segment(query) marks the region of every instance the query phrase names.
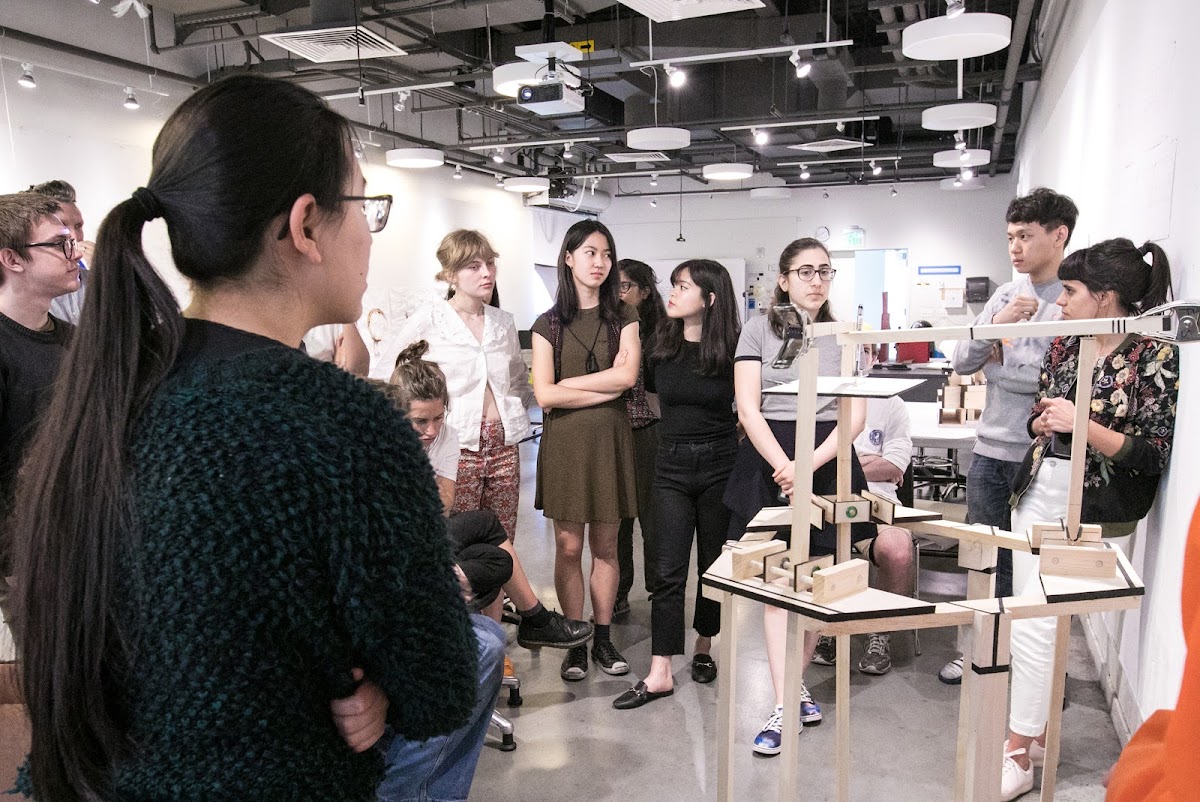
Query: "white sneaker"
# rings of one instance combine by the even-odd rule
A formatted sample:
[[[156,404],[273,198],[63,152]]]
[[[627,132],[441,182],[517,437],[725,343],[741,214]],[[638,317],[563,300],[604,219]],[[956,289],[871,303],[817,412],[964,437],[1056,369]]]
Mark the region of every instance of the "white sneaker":
[[[961,655],[944,665],[938,675],[941,682],[952,685],[957,685],[961,683],[962,679],[964,661]]]
[[[1032,790],[1034,782],[1034,770],[1032,762],[1028,770],[1022,769],[1019,764],[1015,761],[1014,756],[1024,754],[1025,749],[1018,749],[1005,753],[1002,774],[1001,794],[1000,796],[1001,802],[1010,802]]]

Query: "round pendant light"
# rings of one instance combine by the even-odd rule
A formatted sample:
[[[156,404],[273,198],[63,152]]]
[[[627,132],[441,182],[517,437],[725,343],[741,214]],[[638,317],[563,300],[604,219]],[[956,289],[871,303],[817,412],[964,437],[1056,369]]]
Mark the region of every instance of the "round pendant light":
[[[786,187],[758,187],[750,190],[750,197],[757,200],[776,199],[789,199],[791,196],[791,191]]]
[[[939,16],[912,23],[902,30],[902,53],[908,59],[931,61],[942,61],[975,58],[1001,50],[1010,44],[1012,21],[1005,15],[993,13],[966,13],[953,17]]]
[[[386,163],[390,166],[402,168],[417,169],[423,169],[437,167],[444,164],[445,156],[444,151],[428,148],[400,148],[388,150],[385,155]]]
[[[984,103],[956,103],[927,108],[922,113],[922,127],[928,130],[947,131],[954,131],[978,128],[995,124],[997,112],[996,105]]]
[[[720,181],[735,181],[749,179],[753,174],[753,166],[749,164],[733,162],[735,163],[719,163],[704,165],[702,171],[705,179]]]
[[[950,169],[957,169],[968,166],[973,167],[990,163],[990,152],[985,149],[965,149],[961,150],[953,149],[936,152],[933,158],[933,166]]]
[[[541,74],[546,72],[546,64],[539,64],[526,61],[520,61],[499,66],[494,69],[492,73],[493,90],[498,94],[515,98],[522,86],[535,84],[539,83]]]
[[[687,147],[690,143],[690,130],[673,127],[646,127],[630,130],[627,134],[626,140],[628,147],[639,150],[655,151],[660,150],[675,150]]]
[[[550,180],[544,177],[526,176],[519,176],[504,179],[504,189],[507,191],[523,193],[530,193],[547,191],[550,187]]]

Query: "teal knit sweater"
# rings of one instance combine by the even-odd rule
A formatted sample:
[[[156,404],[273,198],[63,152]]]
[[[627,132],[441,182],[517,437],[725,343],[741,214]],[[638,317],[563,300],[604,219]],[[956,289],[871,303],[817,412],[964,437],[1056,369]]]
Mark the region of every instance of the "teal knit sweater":
[[[439,497],[427,459],[409,424],[381,394],[346,373],[289,349],[267,349],[185,366],[165,382],[139,421],[131,449],[138,529],[125,556],[121,623],[134,655],[126,695],[133,754],[115,769],[115,792],[121,800],[361,800],[372,799],[383,768],[379,752],[352,753],[335,730],[328,704],[354,690],[349,670],[358,665],[389,696],[389,722],[403,738],[420,739],[449,732],[465,723],[475,698],[477,665],[473,634],[452,570]]]

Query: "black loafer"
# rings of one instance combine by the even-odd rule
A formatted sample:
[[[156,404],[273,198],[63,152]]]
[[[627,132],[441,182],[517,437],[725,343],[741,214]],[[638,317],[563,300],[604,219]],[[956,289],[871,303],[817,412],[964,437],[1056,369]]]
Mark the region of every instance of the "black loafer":
[[[715,663],[710,655],[701,653],[694,656],[691,665],[691,676],[693,680],[698,683],[707,684],[713,682],[717,676],[717,668]]]
[[[673,695],[673,689],[661,692],[650,692],[643,681],[639,681],[637,684],[614,700],[613,707],[620,710],[634,709],[642,706],[653,700]]]

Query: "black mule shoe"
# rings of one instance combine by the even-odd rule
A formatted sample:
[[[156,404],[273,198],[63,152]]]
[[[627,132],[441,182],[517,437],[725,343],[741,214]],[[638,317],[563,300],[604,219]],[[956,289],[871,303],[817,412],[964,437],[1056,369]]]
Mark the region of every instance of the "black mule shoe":
[[[717,667],[711,655],[701,653],[694,656],[691,665],[691,675],[694,682],[706,684],[713,682],[717,676]]]
[[[613,708],[621,710],[634,709],[642,706],[653,700],[673,695],[674,689],[661,692],[649,692],[643,680],[638,683],[613,701]]]

